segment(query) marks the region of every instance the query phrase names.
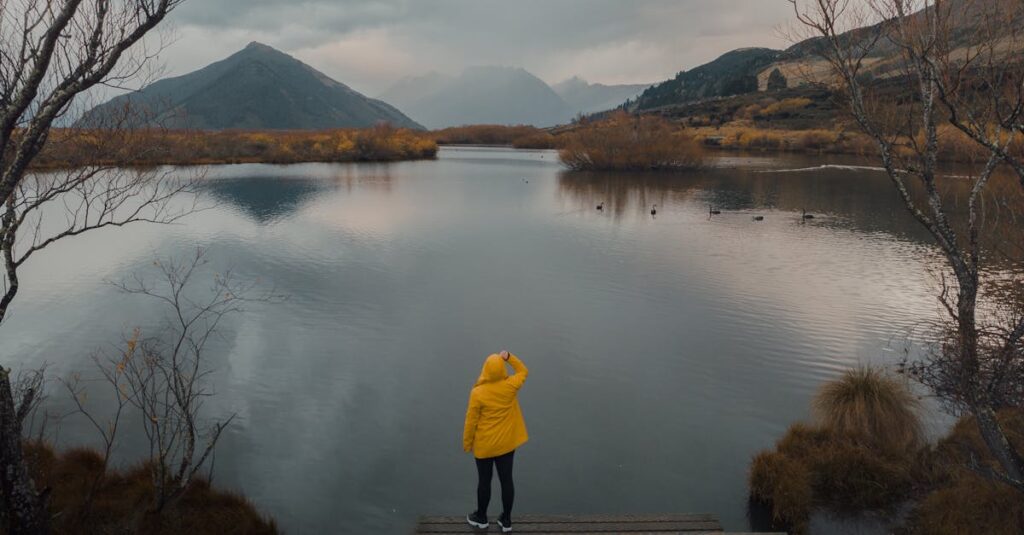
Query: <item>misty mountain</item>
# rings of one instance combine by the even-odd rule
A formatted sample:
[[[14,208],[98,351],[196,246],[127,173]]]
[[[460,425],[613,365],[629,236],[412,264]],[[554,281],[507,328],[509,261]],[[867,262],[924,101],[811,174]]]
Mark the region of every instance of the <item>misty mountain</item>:
[[[468,68],[456,77],[433,73],[424,76],[404,79],[381,95],[401,108],[415,120],[432,129],[471,124],[487,124],[551,126],[568,122],[575,115],[575,110],[544,82],[524,69],[510,67],[489,66]]]
[[[652,84],[608,85],[596,83],[592,84],[577,76],[576,76],[552,86],[552,89],[572,107],[575,113],[589,114],[616,108],[629,100],[638,96]]]
[[[269,46],[254,42],[245,48],[225,59],[186,75],[159,80],[140,91],[120,96],[87,112],[78,122],[77,126],[102,126],[120,113],[129,104],[133,110],[132,126],[161,125],[168,128],[223,129],[316,129],[368,127],[385,121],[399,127],[423,128],[396,108],[382,101],[367,97],[296,59]]]

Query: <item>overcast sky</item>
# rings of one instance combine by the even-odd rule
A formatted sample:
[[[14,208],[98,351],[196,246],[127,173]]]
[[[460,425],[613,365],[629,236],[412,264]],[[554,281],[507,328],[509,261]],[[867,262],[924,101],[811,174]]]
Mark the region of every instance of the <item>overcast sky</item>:
[[[786,0],[243,0],[188,0],[171,18],[176,40],[161,56],[167,75],[183,74],[229,55],[255,40],[287,52],[357,90],[376,96],[402,77],[433,71],[455,73],[471,65],[506,65],[523,67],[552,84],[577,74],[595,83],[643,83],[660,81],[712,59],[729,50],[748,46],[787,47],[778,30],[792,15]]]

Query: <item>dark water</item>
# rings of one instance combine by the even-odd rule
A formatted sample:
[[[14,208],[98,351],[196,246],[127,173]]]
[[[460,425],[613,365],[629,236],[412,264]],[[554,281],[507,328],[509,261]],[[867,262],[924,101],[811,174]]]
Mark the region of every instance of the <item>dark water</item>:
[[[849,169],[765,173],[761,171],[823,163],[780,159],[726,159],[721,169],[682,175],[569,175],[561,172],[554,153],[485,149],[445,149],[438,161],[377,165],[226,166],[210,169],[205,194],[220,205],[173,227],[139,226],[80,237],[39,254],[25,270],[22,293],[0,337],[4,361],[30,366],[49,361],[53,374],[90,369],[89,355],[116,342],[125,330],[157,321],[155,303],[119,294],[105,282],[149,267],[155,255],[188,255],[197,245],[207,249],[214,268],[228,268],[290,296],[286,303],[253,306],[231,320],[209,359],[215,395],[204,408],[211,416],[239,414],[217,451],[217,483],[242,490],[291,533],[406,533],[419,513],[462,514],[473,507],[475,469],[461,450],[462,421],[469,388],[486,354],[509,347],[532,369],[521,399],[531,437],[516,458],[519,512],[713,512],[732,530],[746,529],[745,474],[751,454],[772,444],[790,422],[807,416],[808,401],[819,384],[852,365],[869,362],[893,363],[907,345],[907,330],[935,317],[936,306],[925,276],[935,250],[900,205],[883,174]],[[63,444],[92,439],[82,422],[67,421],[58,436]],[[130,430],[117,454],[125,460],[138,458],[140,443]],[[803,208],[819,217],[802,224]],[[724,212],[709,218],[709,204]]]

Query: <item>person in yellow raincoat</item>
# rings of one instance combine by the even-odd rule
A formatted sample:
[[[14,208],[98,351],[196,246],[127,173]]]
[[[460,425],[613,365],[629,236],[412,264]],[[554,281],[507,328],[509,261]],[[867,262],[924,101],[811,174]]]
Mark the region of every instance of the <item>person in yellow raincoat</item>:
[[[479,377],[471,391],[463,435],[463,450],[474,454],[478,471],[477,510],[466,517],[471,526],[483,529],[488,528],[487,509],[490,500],[493,469],[496,465],[501,487],[503,511],[498,518],[498,523],[504,533],[512,532],[511,513],[514,500],[514,487],[512,475],[513,461],[515,450],[529,439],[517,396],[528,375],[528,369],[519,358],[506,351],[487,357]],[[513,368],[515,375],[508,376],[506,364]]]

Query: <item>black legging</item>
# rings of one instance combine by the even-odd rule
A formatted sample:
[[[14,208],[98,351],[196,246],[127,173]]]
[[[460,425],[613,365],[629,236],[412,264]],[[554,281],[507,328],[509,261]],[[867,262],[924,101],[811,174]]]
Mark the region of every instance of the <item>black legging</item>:
[[[513,468],[514,451],[501,456],[483,459],[475,459],[478,472],[478,487],[477,491],[478,505],[478,513],[485,516],[491,496],[492,465],[496,465],[502,492],[503,515],[511,515],[515,492],[512,474]]]

